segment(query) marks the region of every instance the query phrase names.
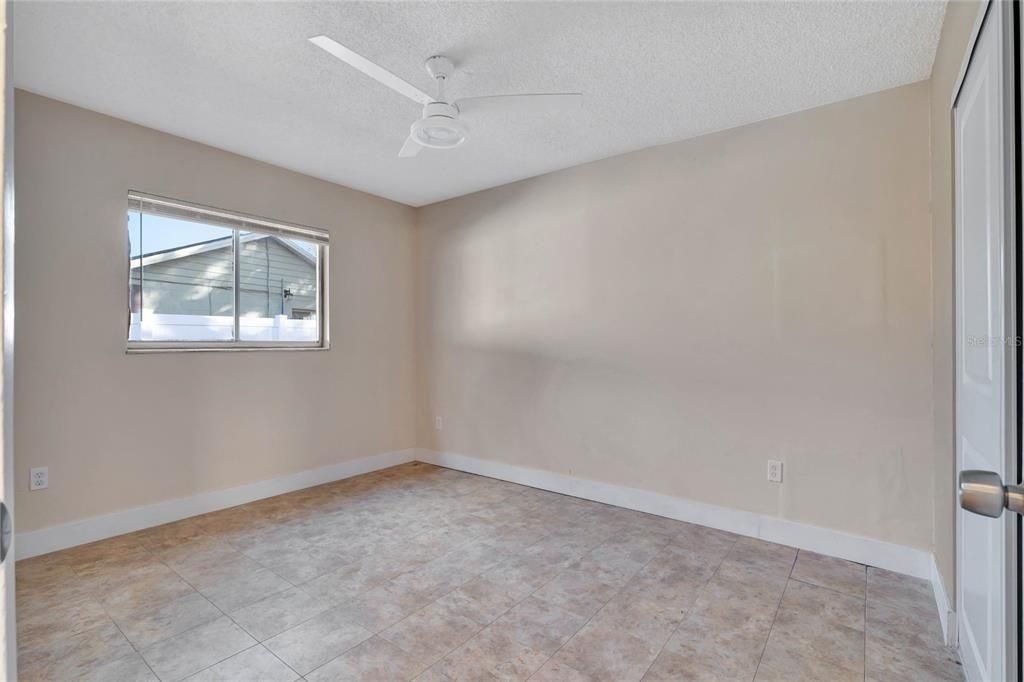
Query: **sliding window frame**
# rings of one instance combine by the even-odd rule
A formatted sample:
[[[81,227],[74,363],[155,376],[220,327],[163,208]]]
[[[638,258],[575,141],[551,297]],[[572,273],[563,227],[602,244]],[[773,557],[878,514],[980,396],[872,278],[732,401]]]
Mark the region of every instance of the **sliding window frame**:
[[[152,341],[126,340],[126,354],[138,354],[176,352],[291,351],[309,351],[330,350],[329,301],[329,233],[325,230],[295,223],[290,223],[131,190],[128,194],[128,210],[190,220],[200,220],[232,230],[233,332],[231,340],[213,341]],[[315,281],[317,285],[316,305],[318,341],[246,341],[240,339],[240,235],[243,231],[294,238],[315,243],[317,250]],[[126,278],[130,289],[132,257],[128,257]],[[140,248],[140,290],[144,279],[143,255]],[[140,296],[144,301],[145,293],[142,289]]]

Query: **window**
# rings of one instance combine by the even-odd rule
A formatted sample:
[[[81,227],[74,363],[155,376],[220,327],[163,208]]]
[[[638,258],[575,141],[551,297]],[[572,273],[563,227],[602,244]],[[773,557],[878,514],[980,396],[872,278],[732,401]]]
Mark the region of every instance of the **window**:
[[[128,350],[188,349],[327,348],[326,291],[329,238],[327,232],[130,191],[128,213],[129,264],[128,291],[129,317]]]

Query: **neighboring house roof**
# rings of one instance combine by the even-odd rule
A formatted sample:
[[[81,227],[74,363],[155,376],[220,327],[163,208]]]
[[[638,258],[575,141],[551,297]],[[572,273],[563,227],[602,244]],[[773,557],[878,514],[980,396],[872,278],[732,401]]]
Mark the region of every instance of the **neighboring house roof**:
[[[136,269],[140,265],[147,266],[188,257],[207,252],[230,247],[233,237],[224,237],[195,243],[185,246],[146,253],[139,256],[131,257],[131,269]],[[240,236],[239,240],[241,244],[267,239],[272,240],[304,260],[312,266],[316,265],[315,257],[307,252],[294,246],[286,240],[276,236],[254,233],[250,233]]]

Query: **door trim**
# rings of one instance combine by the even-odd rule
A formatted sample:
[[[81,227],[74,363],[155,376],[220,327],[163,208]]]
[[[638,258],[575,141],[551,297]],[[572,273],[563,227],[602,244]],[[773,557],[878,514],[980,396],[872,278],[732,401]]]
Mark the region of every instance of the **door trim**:
[[[1012,341],[1012,351],[1005,354],[1004,438],[1007,480],[1021,481],[1022,435],[1022,367],[1021,331],[1024,327],[1020,293],[1024,282],[1021,272],[1024,262],[1022,255],[1021,202],[1024,189],[1021,168],[1021,108],[1020,71],[1021,67],[1020,16],[1018,2],[989,1],[978,14],[953,93],[949,111],[954,138],[952,146],[953,173],[954,231],[956,226],[959,187],[956,183],[956,107],[982,28],[993,12],[1002,12],[1003,48],[1003,123],[1004,147],[1012,150],[1003,157],[1004,173],[1003,209],[1005,218],[1004,249],[1004,337]],[[1021,516],[1005,523],[1005,564],[1003,572],[1007,611],[1004,615],[1007,679],[1024,680],[1024,653],[1021,637],[1024,612],[1021,601],[1021,551]],[[960,567],[960,508],[955,504],[955,594],[957,619],[956,636],[959,649],[961,602]],[[959,447],[954,450],[956,470],[960,468]],[[954,294],[954,322],[958,314]],[[957,429],[954,423],[954,442],[958,442]],[[958,260],[954,238],[954,265]],[[954,379],[954,402],[957,383]],[[954,343],[960,342],[955,332]]]
[[[3,569],[5,573],[3,601],[0,605],[4,622],[6,653],[6,679],[17,680],[17,645],[15,588],[14,483],[13,449],[14,369],[14,236],[15,229],[14,194],[14,104],[13,61],[14,7],[13,0],[3,0],[3,44],[4,54],[3,97],[2,200],[2,224],[0,228],[2,243],[2,333],[0,341],[2,345],[0,397],[0,435],[0,464],[3,468],[3,487],[0,491],[11,515],[11,544]]]

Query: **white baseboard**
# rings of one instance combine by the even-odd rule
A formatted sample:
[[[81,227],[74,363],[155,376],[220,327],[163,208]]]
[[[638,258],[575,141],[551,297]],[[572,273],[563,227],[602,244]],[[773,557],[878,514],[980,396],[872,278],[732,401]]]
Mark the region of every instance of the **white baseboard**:
[[[716,506],[678,497],[461,455],[420,449],[406,449],[362,458],[237,487],[169,500],[15,535],[14,553],[17,559],[23,559],[245,503],[417,460],[449,468],[737,533],[927,579],[932,582],[944,629],[948,632],[948,603],[931,554],[923,550],[751,512]]]
[[[932,557],[930,579],[946,646],[953,647],[957,646],[956,621],[956,614],[945,587],[944,582],[938,568],[934,555]]]
[[[932,581],[934,559],[928,551],[751,512],[716,506],[678,497],[534,469],[450,453],[418,449],[414,458],[432,464],[564,494],[732,532],[856,562]]]
[[[128,509],[100,516],[16,534],[12,551],[19,560],[214,511],[370,472],[413,461],[416,450],[408,449],[360,458],[277,478]]]

